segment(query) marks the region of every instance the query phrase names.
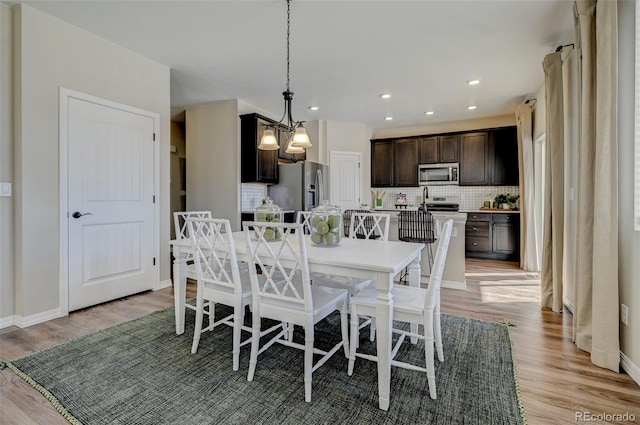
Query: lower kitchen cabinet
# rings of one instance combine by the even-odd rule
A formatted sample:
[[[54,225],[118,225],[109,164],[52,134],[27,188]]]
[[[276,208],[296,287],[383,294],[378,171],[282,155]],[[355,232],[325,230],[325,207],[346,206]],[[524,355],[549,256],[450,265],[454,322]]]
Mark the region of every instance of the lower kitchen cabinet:
[[[465,227],[465,251],[467,257],[515,261],[519,261],[520,250],[519,246],[520,234],[520,222],[518,213],[469,213]]]

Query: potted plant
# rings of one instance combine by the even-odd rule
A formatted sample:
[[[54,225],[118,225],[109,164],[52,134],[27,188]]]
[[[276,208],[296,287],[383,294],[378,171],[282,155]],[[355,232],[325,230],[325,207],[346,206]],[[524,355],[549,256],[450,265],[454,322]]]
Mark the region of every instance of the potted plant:
[[[503,205],[508,203],[508,199],[507,194],[498,194],[495,198],[494,202],[494,206],[497,208],[504,208],[504,206]]]
[[[507,200],[511,208],[515,210],[518,209],[519,199],[519,195],[517,194],[507,194]]]

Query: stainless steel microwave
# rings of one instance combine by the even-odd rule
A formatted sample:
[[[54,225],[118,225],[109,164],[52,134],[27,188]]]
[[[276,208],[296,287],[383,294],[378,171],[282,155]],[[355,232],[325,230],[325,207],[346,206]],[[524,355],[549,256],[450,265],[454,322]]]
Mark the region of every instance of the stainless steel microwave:
[[[436,164],[422,164],[418,165],[418,184],[422,186],[433,185],[459,185],[459,163],[438,163]]]

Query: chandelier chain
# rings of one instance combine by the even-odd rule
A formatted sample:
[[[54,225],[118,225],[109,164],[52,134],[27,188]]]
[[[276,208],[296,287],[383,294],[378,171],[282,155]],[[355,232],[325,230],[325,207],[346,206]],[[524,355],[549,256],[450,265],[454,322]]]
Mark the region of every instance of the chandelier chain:
[[[287,30],[286,49],[286,53],[287,61],[286,65],[287,69],[286,90],[290,92],[290,1],[292,0],[287,0]]]

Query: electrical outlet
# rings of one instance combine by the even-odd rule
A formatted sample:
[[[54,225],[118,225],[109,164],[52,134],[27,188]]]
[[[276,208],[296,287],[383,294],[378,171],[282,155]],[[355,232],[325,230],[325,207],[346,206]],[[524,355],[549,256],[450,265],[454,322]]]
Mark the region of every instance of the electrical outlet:
[[[623,324],[628,326],[629,314],[628,306],[624,305],[626,304],[621,304],[620,315],[620,319]]]

